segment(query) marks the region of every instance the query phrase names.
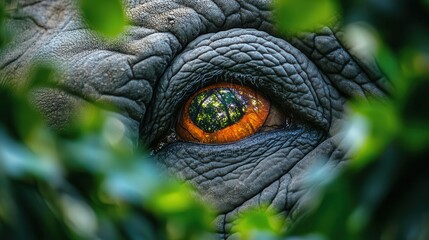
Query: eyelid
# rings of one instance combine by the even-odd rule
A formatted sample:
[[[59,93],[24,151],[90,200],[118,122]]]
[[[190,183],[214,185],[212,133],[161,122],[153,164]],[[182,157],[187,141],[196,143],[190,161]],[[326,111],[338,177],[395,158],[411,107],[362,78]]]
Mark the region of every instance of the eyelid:
[[[327,80],[312,62],[302,53],[284,40],[273,37],[264,32],[250,29],[232,29],[230,30],[201,36],[188,46],[181,54],[176,57],[160,79],[150,107],[141,126],[142,145],[150,145],[170,131],[181,103],[194,92],[202,87],[212,83],[218,79],[232,76],[235,82],[255,87],[278,103],[282,109],[295,113],[305,121],[324,130],[328,131],[333,113],[338,115],[339,109],[334,108],[330,99],[339,98],[328,85]]]

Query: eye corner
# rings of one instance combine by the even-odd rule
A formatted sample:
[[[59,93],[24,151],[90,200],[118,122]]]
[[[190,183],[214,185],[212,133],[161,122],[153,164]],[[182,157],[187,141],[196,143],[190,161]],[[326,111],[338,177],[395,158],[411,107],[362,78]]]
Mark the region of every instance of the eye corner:
[[[164,135],[158,139],[155,139],[151,145],[149,147],[150,150],[155,154],[163,149],[169,145],[176,142],[180,141],[180,140],[177,135],[176,129],[174,127],[170,127],[169,131]]]

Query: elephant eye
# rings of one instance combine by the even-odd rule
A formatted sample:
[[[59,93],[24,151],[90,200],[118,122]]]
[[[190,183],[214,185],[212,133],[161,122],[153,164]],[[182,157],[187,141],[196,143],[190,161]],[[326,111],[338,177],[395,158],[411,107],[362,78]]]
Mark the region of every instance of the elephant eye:
[[[231,83],[218,83],[204,88],[195,93],[187,100],[177,122],[176,131],[180,139],[193,142],[213,144],[222,143],[228,143],[240,140],[262,130],[280,125],[285,119],[278,109],[271,104],[270,101],[257,91],[248,87]]]

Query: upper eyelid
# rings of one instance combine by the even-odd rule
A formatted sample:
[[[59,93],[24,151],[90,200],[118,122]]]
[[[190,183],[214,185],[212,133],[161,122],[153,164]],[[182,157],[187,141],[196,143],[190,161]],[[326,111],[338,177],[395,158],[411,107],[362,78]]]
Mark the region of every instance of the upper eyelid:
[[[327,130],[330,123],[330,91],[323,75],[311,61],[303,54],[285,41],[271,36],[266,33],[255,30],[232,30],[213,34],[197,39],[201,42],[191,44],[177,57],[173,60],[172,64],[161,79],[153,103],[152,109],[155,109],[161,113],[151,113],[145,121],[143,133],[154,130],[154,122],[161,132],[167,130],[178,108],[177,103],[182,102],[193,92],[212,81],[215,76],[229,75],[241,76],[243,84],[256,86],[267,95],[275,95],[279,102],[288,104],[290,108],[303,115],[310,121],[319,124],[321,128]],[[216,41],[234,44],[236,50],[253,44],[252,50],[260,51],[263,59],[252,59],[238,64],[241,55],[247,52],[234,51],[238,54],[222,54],[216,51],[215,46],[223,47]],[[241,36],[252,36],[248,38],[244,37],[241,43],[236,40]],[[156,137],[149,137],[149,143]],[[221,57],[214,61],[212,60],[216,57]]]

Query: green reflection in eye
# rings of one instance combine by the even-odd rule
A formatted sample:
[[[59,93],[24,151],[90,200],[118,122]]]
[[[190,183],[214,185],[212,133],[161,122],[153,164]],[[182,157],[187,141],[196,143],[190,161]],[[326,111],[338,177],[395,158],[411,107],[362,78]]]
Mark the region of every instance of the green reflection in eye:
[[[247,107],[246,100],[242,94],[234,89],[226,88],[215,88],[202,92],[194,97],[189,107],[189,116],[194,124],[207,133],[212,133],[225,128],[238,122],[245,114]]]

